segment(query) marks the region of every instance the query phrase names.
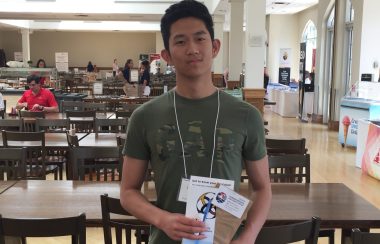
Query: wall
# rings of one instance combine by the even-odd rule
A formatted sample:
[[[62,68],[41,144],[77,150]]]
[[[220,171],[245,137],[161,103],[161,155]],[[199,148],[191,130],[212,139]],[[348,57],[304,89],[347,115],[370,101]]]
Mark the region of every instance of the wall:
[[[0,49],[3,49],[3,43],[2,42],[4,33],[3,35],[3,31],[0,31]]]
[[[279,65],[280,57],[280,48],[291,48],[291,70],[290,77],[298,79],[299,74],[299,46],[300,40],[298,36],[298,28],[299,24],[297,15],[271,15],[266,19],[269,23],[268,49],[267,70],[272,82],[278,82]]]
[[[224,70],[229,67],[229,32],[224,32],[223,39],[222,41],[221,39],[221,48],[223,48],[223,64]]]
[[[22,50],[22,43],[21,34],[17,31],[2,31],[1,36],[2,34],[2,46],[5,51],[5,53],[7,61],[14,60],[14,52],[21,52]]]
[[[361,38],[362,42],[360,57],[360,63],[359,78],[362,73],[371,73],[375,74],[375,80],[377,81],[379,77],[379,68],[373,68],[373,62],[380,62],[380,47],[379,43],[380,37],[380,30],[379,26],[380,20],[380,16],[378,11],[380,8],[380,1],[376,0],[367,0],[363,2],[363,11],[361,27],[362,26]],[[354,20],[356,23],[356,14]]]
[[[156,40],[155,33],[138,33],[122,32],[118,33],[110,32],[40,32],[35,32],[30,36],[31,48],[31,59],[36,63],[39,58],[44,58],[48,66],[53,66],[55,62],[55,52],[68,52],[70,67],[83,67],[87,66],[88,60],[99,67],[111,67],[114,58],[117,58],[120,66],[123,66],[128,58],[132,58],[136,64],[140,54],[145,53],[155,53],[156,49]]]

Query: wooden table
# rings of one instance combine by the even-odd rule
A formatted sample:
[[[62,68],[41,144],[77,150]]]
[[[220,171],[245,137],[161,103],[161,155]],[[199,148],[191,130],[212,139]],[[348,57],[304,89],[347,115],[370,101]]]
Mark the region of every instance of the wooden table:
[[[79,141],[79,146],[88,147],[117,147],[116,136],[120,135],[125,138],[125,134],[115,133],[98,133],[98,136],[94,133],[75,133],[78,137]],[[67,138],[65,133],[45,133],[45,146],[48,148],[68,148]],[[31,146],[34,144],[31,142],[12,142],[12,146]],[[3,142],[1,132],[0,135],[0,147],[3,147]]]
[[[18,182],[16,181],[0,181],[0,194],[4,192]]]
[[[380,210],[372,205],[343,184],[335,183],[291,184],[280,184],[272,184],[273,197],[272,204],[266,225],[283,224],[307,220],[314,216],[318,216],[322,219],[321,228],[343,228],[350,229],[354,227],[367,228],[380,228]],[[113,197],[119,197],[119,182],[94,182],[72,181],[42,181],[32,180],[30,181],[20,181],[0,195],[0,207],[2,215],[6,217],[23,218],[50,218],[72,216],[82,212],[86,213],[88,226],[101,225],[101,216],[100,195],[106,193]],[[150,189],[145,193],[150,200],[155,200],[154,189]],[[243,187],[242,194],[248,194],[247,189]]]
[[[66,113],[62,113],[58,112],[56,113],[45,113],[45,119],[65,119],[67,118]],[[115,118],[115,113],[113,112],[105,112],[107,113],[101,112],[97,112],[96,114],[96,118],[100,119],[111,118]],[[8,116],[10,115],[6,116],[6,119],[19,119],[19,116]],[[77,120],[80,119],[76,117],[75,119]],[[31,119],[35,120],[35,118],[28,118]]]

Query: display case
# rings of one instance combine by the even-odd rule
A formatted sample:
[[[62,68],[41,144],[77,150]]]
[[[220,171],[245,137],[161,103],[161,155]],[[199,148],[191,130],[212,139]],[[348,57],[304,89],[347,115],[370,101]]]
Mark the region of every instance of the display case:
[[[342,98],[340,106],[340,111],[339,136],[339,142],[343,146],[348,145],[356,147],[357,143],[358,129],[358,119],[371,120],[380,120],[380,83],[376,82],[365,82],[361,81],[352,86],[348,93]]]
[[[59,85],[57,80],[58,78],[57,68],[13,68],[1,67],[0,70],[0,83],[5,84],[7,85],[1,85],[4,87],[10,86],[11,87],[18,87],[23,86],[26,80],[27,76],[34,74],[39,76],[42,77],[48,77],[50,81],[48,85],[49,85],[53,88],[58,88]]]

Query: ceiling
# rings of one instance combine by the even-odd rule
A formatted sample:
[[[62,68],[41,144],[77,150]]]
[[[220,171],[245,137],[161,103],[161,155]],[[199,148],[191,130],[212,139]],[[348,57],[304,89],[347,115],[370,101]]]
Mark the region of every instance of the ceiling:
[[[17,29],[24,28],[34,30],[48,30],[93,31],[159,31],[159,22],[162,15],[169,6],[179,0],[0,0],[0,30]],[[266,0],[266,14],[291,14],[296,13],[318,3],[318,0]],[[225,30],[229,30],[229,21],[230,5],[229,0],[199,0],[206,5],[211,13],[215,15],[225,15]]]

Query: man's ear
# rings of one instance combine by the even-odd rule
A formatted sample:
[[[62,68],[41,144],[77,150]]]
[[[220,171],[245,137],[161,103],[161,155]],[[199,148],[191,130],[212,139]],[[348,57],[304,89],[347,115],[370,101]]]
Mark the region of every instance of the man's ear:
[[[219,39],[214,39],[212,42],[212,50],[213,58],[215,58],[219,52],[221,45],[221,43]]]
[[[171,60],[170,53],[168,50],[164,49],[162,49],[161,52],[161,57],[169,64],[171,64]]]

